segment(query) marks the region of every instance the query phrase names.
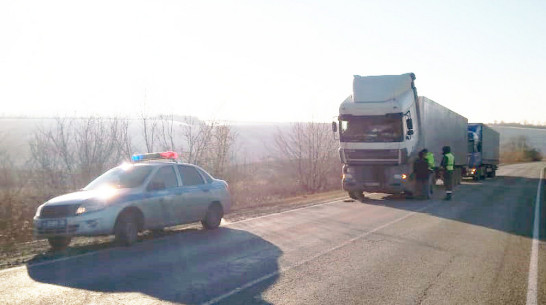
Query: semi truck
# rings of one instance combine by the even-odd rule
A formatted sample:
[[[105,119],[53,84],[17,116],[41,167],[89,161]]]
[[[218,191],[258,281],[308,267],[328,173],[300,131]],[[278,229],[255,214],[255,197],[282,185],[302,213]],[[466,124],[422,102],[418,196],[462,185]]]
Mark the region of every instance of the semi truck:
[[[463,173],[463,177],[471,177],[475,180],[481,180],[487,177],[495,177],[499,162],[499,155],[500,137],[499,133],[483,123],[472,123],[468,125],[468,166]]]
[[[340,104],[338,122],[332,122],[332,129],[339,139],[339,153],[342,164],[342,186],[351,198],[362,200],[365,196],[365,192],[377,192],[393,194],[399,193],[414,194],[415,184],[411,177],[413,164],[421,150],[425,148],[434,154],[435,167],[439,167],[442,156],[442,146],[450,146],[455,158],[455,182],[459,181],[467,161],[467,119],[451,110],[423,96],[418,96],[413,72],[400,75],[365,76],[354,75],[353,93]],[[436,180],[431,177],[429,184]]]

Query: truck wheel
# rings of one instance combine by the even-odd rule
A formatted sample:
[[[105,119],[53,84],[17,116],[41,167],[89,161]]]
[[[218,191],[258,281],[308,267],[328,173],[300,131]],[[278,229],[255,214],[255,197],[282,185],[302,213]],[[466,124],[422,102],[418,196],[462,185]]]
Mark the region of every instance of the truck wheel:
[[[223,211],[222,207],[218,204],[212,204],[208,209],[206,214],[204,218],[201,222],[204,228],[209,230],[218,228],[220,224],[223,217]]]
[[[47,239],[51,247],[54,251],[62,250],[66,248],[67,248],[71,241],[71,237],[51,237]]]
[[[487,173],[487,177],[492,178],[496,177],[495,176],[495,170],[491,170],[493,171]]]
[[[115,228],[115,239],[117,243],[123,246],[129,246],[135,243],[137,239],[138,235],[138,225],[136,216],[132,213],[123,213],[118,219]]]

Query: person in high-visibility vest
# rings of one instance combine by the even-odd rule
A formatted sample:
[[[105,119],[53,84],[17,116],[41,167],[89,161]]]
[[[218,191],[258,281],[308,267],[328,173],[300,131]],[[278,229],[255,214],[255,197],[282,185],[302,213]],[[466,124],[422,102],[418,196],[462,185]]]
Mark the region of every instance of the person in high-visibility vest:
[[[421,151],[424,153],[424,157],[428,164],[429,170],[433,171],[435,166],[434,154],[431,152],[429,152],[426,148]]]
[[[443,153],[443,157],[440,166],[443,171],[443,178],[446,191],[446,196],[444,200],[451,200],[452,196],[453,182],[453,175],[455,159],[453,155],[449,146],[444,146],[442,149]]]
[[[428,149],[424,148],[424,149],[420,151],[424,154],[424,158],[426,161],[428,165],[429,175],[428,179],[429,189],[429,195],[433,194],[434,190],[435,180],[436,182],[435,167],[434,153],[428,151]]]

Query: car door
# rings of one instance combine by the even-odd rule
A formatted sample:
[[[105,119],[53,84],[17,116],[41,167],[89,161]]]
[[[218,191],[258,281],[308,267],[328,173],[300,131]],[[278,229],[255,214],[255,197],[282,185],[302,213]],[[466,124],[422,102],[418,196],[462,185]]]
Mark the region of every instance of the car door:
[[[182,182],[181,191],[182,194],[181,199],[176,202],[177,206],[178,216],[183,222],[192,222],[202,220],[210,203],[210,188],[205,183],[204,179],[193,166],[187,165],[178,165],[178,168]]]
[[[174,165],[166,165],[158,169],[147,185],[145,197],[147,198],[145,205],[143,208],[147,224],[147,227],[154,228],[169,226],[176,224],[176,218],[174,217],[176,200],[177,196],[178,181],[175,170]]]

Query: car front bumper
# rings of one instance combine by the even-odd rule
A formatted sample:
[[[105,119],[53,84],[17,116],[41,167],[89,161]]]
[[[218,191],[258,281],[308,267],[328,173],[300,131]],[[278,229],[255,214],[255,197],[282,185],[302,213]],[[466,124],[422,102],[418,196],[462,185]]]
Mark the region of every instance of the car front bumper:
[[[34,235],[36,239],[60,236],[88,236],[107,235],[112,234],[115,220],[110,217],[103,211],[92,212],[87,215],[82,215],[57,218],[46,218],[34,217]]]

